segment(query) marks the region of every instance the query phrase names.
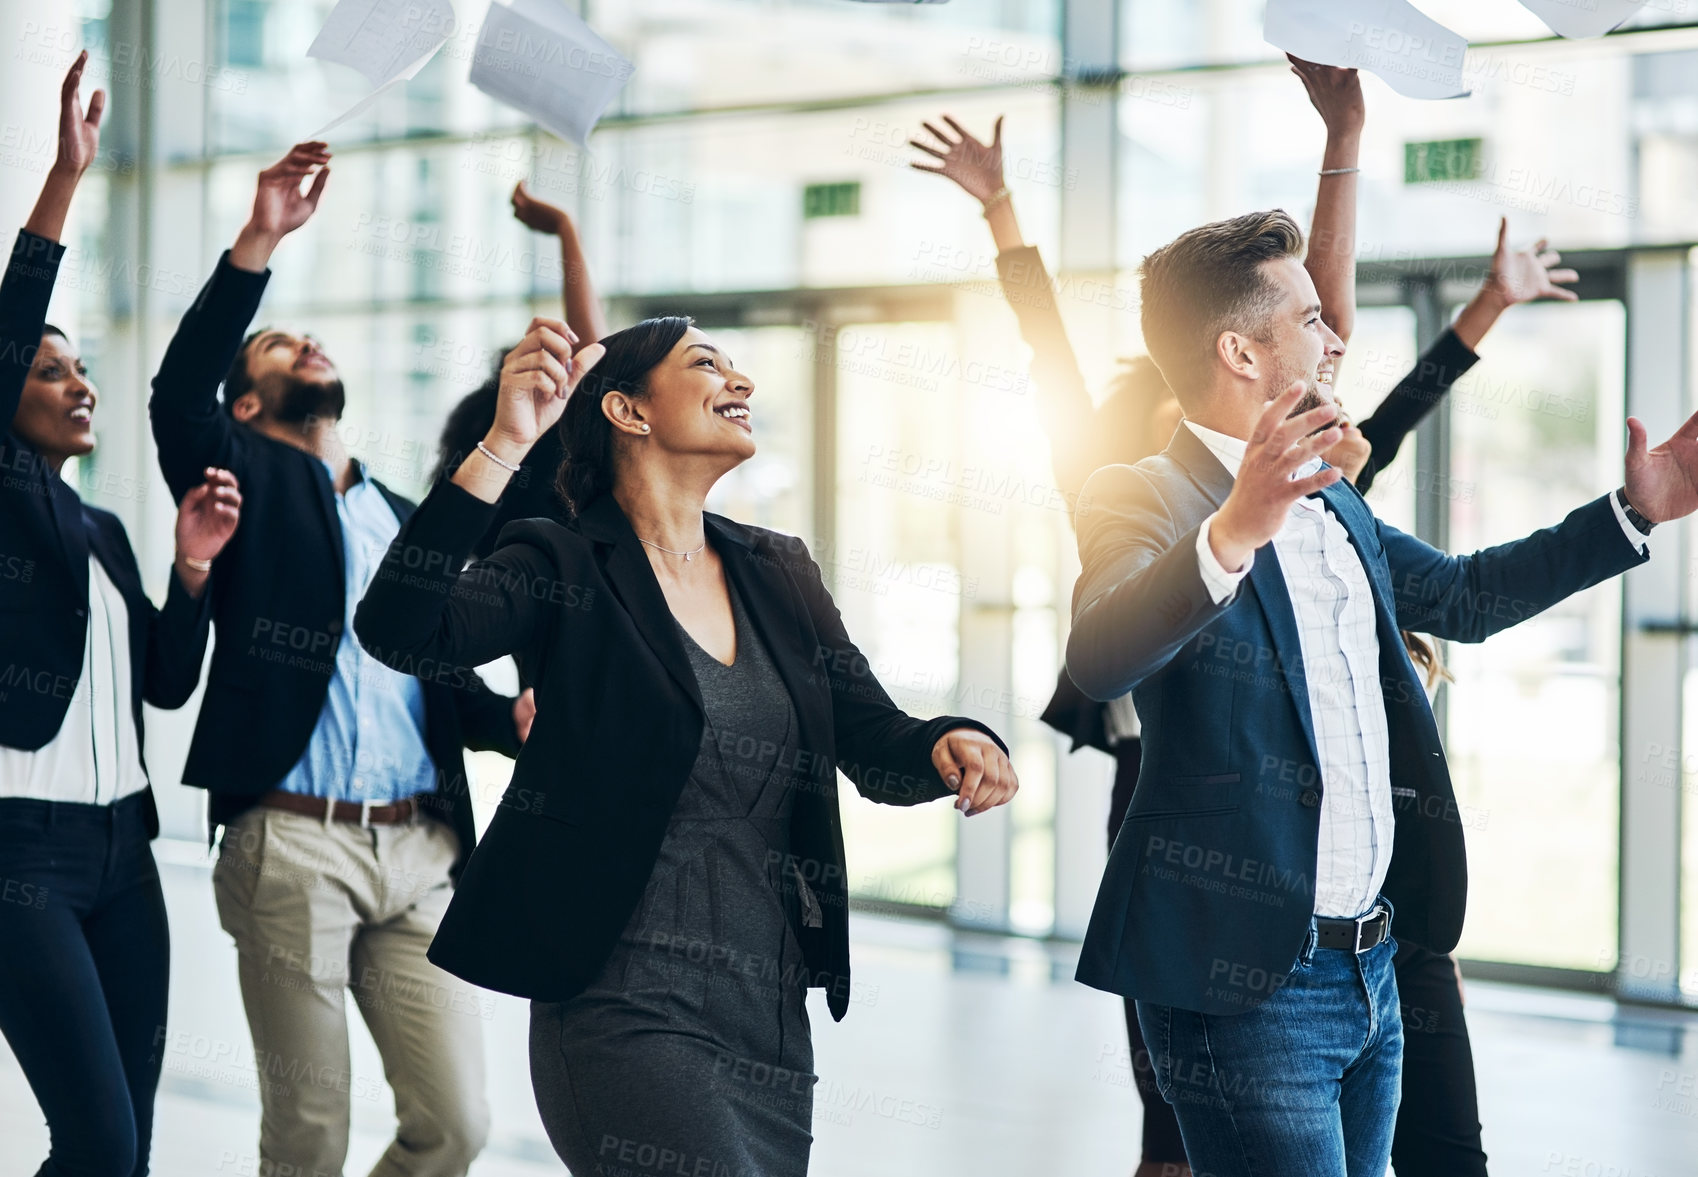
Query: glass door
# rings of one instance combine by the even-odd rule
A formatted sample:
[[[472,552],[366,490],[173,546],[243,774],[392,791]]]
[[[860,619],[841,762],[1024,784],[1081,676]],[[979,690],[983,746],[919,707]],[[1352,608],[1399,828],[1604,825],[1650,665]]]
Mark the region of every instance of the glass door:
[[[1460,953],[1469,958],[1595,971],[1614,967],[1618,932],[1622,581],[1616,577],[1478,645],[1447,644],[1444,651],[1451,673],[1446,744],[1468,847],[1471,898]],[[1518,306],[1495,327],[1475,368],[1456,385],[1448,400],[1451,436],[1449,550],[1460,554],[1528,535],[1621,483],[1627,317],[1619,300]]]

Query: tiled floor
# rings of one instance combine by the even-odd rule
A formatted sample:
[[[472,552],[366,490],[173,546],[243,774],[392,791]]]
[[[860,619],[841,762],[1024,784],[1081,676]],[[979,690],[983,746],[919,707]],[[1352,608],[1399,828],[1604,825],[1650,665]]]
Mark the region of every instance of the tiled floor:
[[[844,1023],[834,1025],[820,1003],[813,1007],[818,1072],[813,1173],[825,1177],[1124,1177],[1133,1164],[1139,1112],[1125,1060],[1123,1029],[1115,1000],[1072,983],[1068,954],[1032,942],[950,934],[938,926],[856,916],[857,1001]],[[1698,1175],[1698,1018],[1618,1010],[1607,1001],[1474,982],[1468,994],[1492,1172],[1499,1177],[1676,1177]],[[172,1046],[160,1094],[153,1171],[161,1177],[215,1174],[254,1177],[257,1107],[247,1035],[235,986],[233,952],[217,927],[205,865],[163,866],[173,932]],[[486,1029],[494,1123],[491,1144],[473,1168],[476,1177],[562,1173],[542,1132],[527,1083],[524,1004],[502,997]],[[46,1133],[21,1073],[0,1044],[0,1177],[28,1177],[46,1152]],[[347,1173],[363,1174],[386,1142],[392,1108],[375,1050],[362,1030],[356,1032],[354,1140]]]

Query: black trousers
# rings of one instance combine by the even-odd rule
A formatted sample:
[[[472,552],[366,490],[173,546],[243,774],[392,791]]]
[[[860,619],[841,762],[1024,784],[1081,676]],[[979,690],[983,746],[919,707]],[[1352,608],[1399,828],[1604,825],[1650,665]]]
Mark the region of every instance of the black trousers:
[[[1141,1162],[1177,1166],[1186,1164],[1186,1155],[1175,1114],[1155,1085],[1153,1065],[1140,1028],[1133,998],[1124,998],[1123,1002],[1134,1080],[1144,1111],[1141,1144]],[[1133,738],[1116,743],[1116,774],[1112,792],[1108,824],[1108,841],[1111,848],[1124,819],[1137,783],[1141,758],[1141,742]]]
[[[47,1121],[51,1151],[36,1177],[144,1177],[148,1169],[154,1099],[165,1047],[169,946],[164,899],[143,819],[141,794],[104,806],[0,797],[0,1029],[19,1062]]]
[[[1486,1155],[1483,1151],[1471,1046],[1454,968],[1450,958],[1400,938],[1394,961],[1405,1033],[1402,1094],[1393,1139],[1393,1168],[1398,1177],[1487,1177]],[[1165,1164],[1185,1164],[1186,1158],[1175,1115],[1155,1086],[1152,1066],[1131,998],[1124,1003],[1134,1080],[1143,1106],[1142,1162]],[[1123,821],[1138,780],[1141,749],[1137,739],[1116,744],[1117,767],[1107,825],[1110,847]]]
[[[1393,1136],[1393,1168],[1398,1177],[1487,1177],[1486,1156],[1483,1150],[1471,1047],[1453,962],[1449,956],[1435,953],[1400,937],[1394,960],[1404,1032],[1402,1097]]]

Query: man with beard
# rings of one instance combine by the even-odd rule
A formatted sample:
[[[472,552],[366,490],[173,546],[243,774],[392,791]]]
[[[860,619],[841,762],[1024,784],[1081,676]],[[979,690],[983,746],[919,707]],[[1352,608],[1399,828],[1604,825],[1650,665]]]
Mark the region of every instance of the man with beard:
[[[217,561],[212,579],[216,648],[184,775],[185,783],[209,790],[209,826],[224,829],[213,883],[221,924],[238,946],[239,979],[260,1075],[262,1171],[340,1177],[347,1149],[351,1090],[345,992],[350,991],[379,1048],[395,1099],[398,1133],[372,1172],[397,1177],[454,1177],[465,1173],[487,1136],[480,1002],[475,990],[426,961],[426,951],[449,897],[450,879],[473,847],[474,828],[461,747],[517,752],[531,708],[490,691],[469,666],[421,665],[392,670],[367,654],[352,634],[353,610],[413,504],[372,479],[346,451],[336,430],[345,396],[336,368],[313,338],[276,329],[243,336],[258,307],[275,245],[310,218],[326,186],[329,156],[323,143],[303,143],[259,176],[252,215],[183,319],[153,383],[150,413],[165,480],[179,500],[213,465],[237,472],[246,494],[242,524]]]
[[[1463,922],[1466,880],[1462,826],[1431,708],[1398,629],[1475,643],[1645,560],[1651,527],[1698,509],[1698,415],[1653,450],[1641,422],[1629,417],[1624,484],[1529,537],[1465,556],[1449,556],[1379,521],[1358,492],[1319,457],[1339,440],[1331,378],[1345,347],[1324,321],[1292,218],[1275,210],[1202,226],[1149,255],[1140,269],[1143,338],[1187,418],[1165,451],[1133,466],[1104,466],[1082,488],[1077,522],[1082,571],[1076,586],[1066,669],[1087,696],[1106,701],[1130,690],[1144,725],[1140,779],[1106,869],[1077,968],[1081,982],[1134,999],[1160,1092],[1174,1108],[1190,1163],[1199,1174],[1383,1177],[1389,1161],[1403,1050],[1391,923],[1440,954],[1455,947]]]

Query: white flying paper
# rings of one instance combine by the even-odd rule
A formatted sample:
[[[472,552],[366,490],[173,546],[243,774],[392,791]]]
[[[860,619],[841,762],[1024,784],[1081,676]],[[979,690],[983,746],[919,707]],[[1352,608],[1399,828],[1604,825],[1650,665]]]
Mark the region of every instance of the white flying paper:
[[[453,33],[456,18],[450,0],[339,0],[307,52],[308,56],[355,69],[371,83],[375,90],[312,135],[320,136],[370,107],[383,93],[416,75]]]
[[[1461,79],[1467,40],[1419,12],[1405,0],[1267,0],[1263,37],[1271,44],[1302,59],[1333,66],[1358,68],[1378,75],[1399,93],[1413,98],[1432,99],[1459,97],[1468,93]]]
[[[1643,0],[1541,0],[1520,0],[1523,6],[1535,14],[1555,32],[1564,37],[1579,38],[1599,36],[1619,26],[1645,5]]]
[[[635,70],[631,63],[558,0],[515,0],[511,6],[494,0],[479,34],[469,80],[481,91],[526,115],[560,137],[582,146],[601,114]]]

